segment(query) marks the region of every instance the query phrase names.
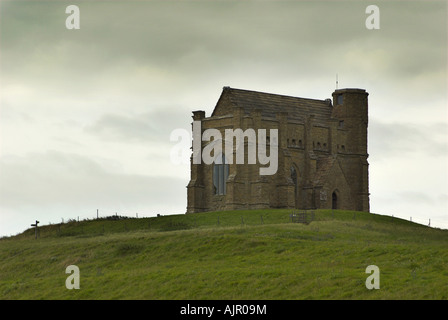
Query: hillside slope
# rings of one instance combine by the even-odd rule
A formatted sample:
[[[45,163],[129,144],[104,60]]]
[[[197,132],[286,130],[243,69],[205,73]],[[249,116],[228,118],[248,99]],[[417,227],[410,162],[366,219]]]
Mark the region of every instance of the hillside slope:
[[[359,212],[337,211],[315,211],[315,220],[308,224],[292,223],[289,216],[291,210],[254,210],[166,216],[154,218],[73,222],[67,224],[45,226],[40,229],[40,238],[35,241],[31,228],[19,236],[0,240],[0,299],[448,299],[448,230],[433,229],[396,218]],[[68,276],[65,272],[67,265],[77,265],[80,270],[80,290],[68,290],[64,284]],[[368,275],[365,271],[368,265],[377,265],[380,271],[380,289],[367,290],[365,284]]]

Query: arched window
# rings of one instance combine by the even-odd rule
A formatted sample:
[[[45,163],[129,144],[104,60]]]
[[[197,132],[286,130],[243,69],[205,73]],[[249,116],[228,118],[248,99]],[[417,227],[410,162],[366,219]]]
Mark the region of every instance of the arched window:
[[[229,173],[229,164],[228,164],[224,154],[219,154],[215,159],[215,161],[213,165],[213,180],[214,190],[216,195],[225,195],[226,193],[226,183]]]

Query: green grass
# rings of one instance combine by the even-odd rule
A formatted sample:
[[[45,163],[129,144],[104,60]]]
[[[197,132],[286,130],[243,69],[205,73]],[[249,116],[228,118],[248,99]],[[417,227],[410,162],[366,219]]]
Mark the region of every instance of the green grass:
[[[112,221],[95,220],[40,227],[40,239],[34,240],[34,230],[30,229],[17,236],[0,240],[0,299],[448,299],[448,230],[435,229],[392,217],[357,212],[324,210],[316,211],[316,220],[307,225],[290,222],[290,210],[253,210],[245,211],[217,212]],[[67,290],[65,268],[72,263],[80,268],[80,290]],[[364,286],[368,275],[364,272],[368,265],[377,265],[380,270],[380,290],[369,290]]]

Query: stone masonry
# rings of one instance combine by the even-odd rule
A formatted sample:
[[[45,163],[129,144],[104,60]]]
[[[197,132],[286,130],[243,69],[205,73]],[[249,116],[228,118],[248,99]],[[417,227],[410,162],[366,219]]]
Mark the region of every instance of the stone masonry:
[[[187,213],[223,210],[274,208],[320,209],[339,209],[365,211],[369,213],[369,191],[367,139],[368,113],[368,93],[362,89],[340,89],[333,92],[332,99],[321,100],[301,98],[225,87],[210,117],[206,117],[204,111],[193,111],[193,120],[201,122],[202,131],[211,128],[218,129],[224,137],[224,129],[268,129],[278,129],[278,169],[275,175],[259,175],[260,164],[216,164],[191,164],[191,179],[187,187],[188,196]],[[203,147],[210,141],[201,141]],[[227,158],[235,155],[223,155]],[[247,156],[247,143],[245,150]]]

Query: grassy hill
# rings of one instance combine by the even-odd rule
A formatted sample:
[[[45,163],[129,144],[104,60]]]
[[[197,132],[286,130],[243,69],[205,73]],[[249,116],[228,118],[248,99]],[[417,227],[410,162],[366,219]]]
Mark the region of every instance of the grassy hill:
[[[448,299],[448,230],[434,229],[396,218],[359,212],[320,210],[315,212],[315,220],[309,224],[291,223],[289,215],[292,210],[253,210],[247,211],[217,212],[149,218],[109,220],[105,219],[44,226],[40,228],[40,239],[34,240],[34,230],[30,229],[17,236],[0,240],[0,299]],[[69,290],[65,288],[66,267],[73,264],[80,268],[80,290]],[[366,290],[365,282],[368,275],[365,271],[368,265],[377,265],[380,271],[380,290]]]

